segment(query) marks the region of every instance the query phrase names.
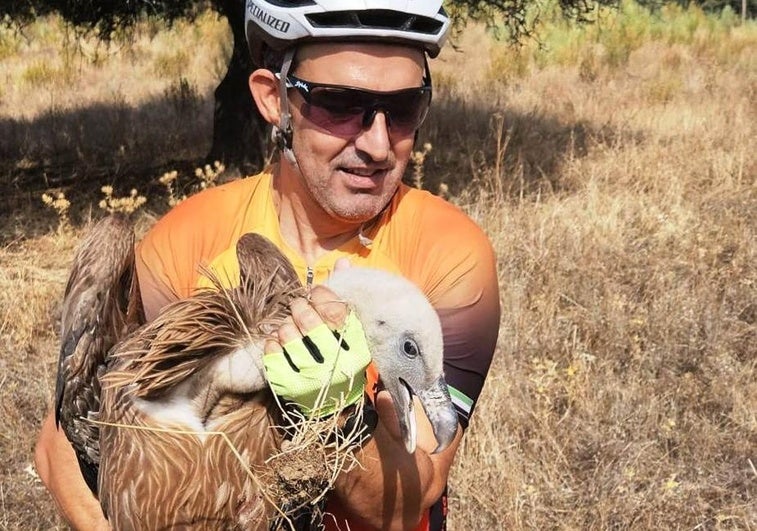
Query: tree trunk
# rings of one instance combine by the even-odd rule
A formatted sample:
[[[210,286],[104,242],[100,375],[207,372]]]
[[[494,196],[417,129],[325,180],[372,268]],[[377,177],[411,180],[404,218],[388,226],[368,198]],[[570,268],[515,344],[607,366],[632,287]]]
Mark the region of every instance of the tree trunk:
[[[266,146],[266,124],[254,103],[248,87],[248,78],[253,68],[245,38],[244,21],[244,0],[215,0],[218,12],[227,18],[233,34],[233,50],[225,76],[214,92],[215,99],[213,141],[211,150],[207,157],[208,162],[221,161],[228,167],[236,167],[243,174],[255,173],[262,168]]]

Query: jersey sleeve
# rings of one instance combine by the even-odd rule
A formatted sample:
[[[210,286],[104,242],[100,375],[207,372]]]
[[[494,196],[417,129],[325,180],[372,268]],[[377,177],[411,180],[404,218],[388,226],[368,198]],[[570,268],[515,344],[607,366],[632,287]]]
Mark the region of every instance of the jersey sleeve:
[[[179,204],[161,219],[138,244],[136,250],[136,268],[145,315],[148,321],[152,320],[164,306],[173,301],[186,297],[191,293],[194,277],[193,271],[197,264],[198,256],[193,251],[193,246],[187,236],[188,228],[187,219],[192,217],[197,209],[196,201]]]
[[[479,242],[467,237],[465,245],[466,251],[444,276],[442,284],[450,287],[438,295],[437,306],[443,330],[445,350],[444,357],[445,377],[462,426],[466,428],[479,396],[490,367],[497,341],[500,317],[499,293],[493,252],[487,240],[482,235]]]
[[[499,291],[495,255],[487,236],[475,223],[457,208],[446,203],[439,207],[441,200],[433,197],[433,208],[424,208],[422,230],[414,244],[415,251],[412,255],[410,269],[415,272],[414,277],[439,313],[444,337],[444,361],[445,377],[462,426],[467,427],[490,367],[497,341],[500,319]]]

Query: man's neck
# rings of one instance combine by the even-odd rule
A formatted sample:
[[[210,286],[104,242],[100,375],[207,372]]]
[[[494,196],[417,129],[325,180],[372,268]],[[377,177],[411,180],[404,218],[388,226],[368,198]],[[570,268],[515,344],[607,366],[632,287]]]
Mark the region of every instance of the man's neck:
[[[315,201],[296,175],[283,175],[279,172],[283,169],[280,165],[274,181],[273,191],[278,213],[281,234],[286,243],[294,250],[298,252],[308,264],[313,264],[322,256],[358,235],[362,224],[349,222],[333,218]]]

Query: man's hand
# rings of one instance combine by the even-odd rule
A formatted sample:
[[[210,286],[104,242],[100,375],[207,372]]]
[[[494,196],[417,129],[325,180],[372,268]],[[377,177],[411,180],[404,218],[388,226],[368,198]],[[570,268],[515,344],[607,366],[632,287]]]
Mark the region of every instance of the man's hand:
[[[74,450],[62,430],[56,428],[54,411],[50,411],[43,423],[35,451],[35,464],[41,480],[50,492],[62,516],[74,530],[103,531],[110,531],[110,526],[102,511],[99,501],[93,495],[82,476]]]
[[[265,347],[264,363],[267,377],[273,391],[279,396],[296,404],[306,415],[319,417],[334,413],[339,408],[356,403],[364,392],[365,370],[370,361],[370,355],[361,323],[338,296],[324,286],[316,286],[311,292],[309,301],[304,298],[295,299],[291,305],[291,316],[278,330],[278,340],[267,340]]]

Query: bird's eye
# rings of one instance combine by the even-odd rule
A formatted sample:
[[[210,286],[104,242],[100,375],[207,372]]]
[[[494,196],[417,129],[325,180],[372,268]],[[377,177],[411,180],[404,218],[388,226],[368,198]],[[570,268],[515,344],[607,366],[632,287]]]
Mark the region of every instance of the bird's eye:
[[[418,346],[414,340],[408,338],[403,342],[402,349],[404,354],[410,358],[414,358],[418,356],[419,352]]]

